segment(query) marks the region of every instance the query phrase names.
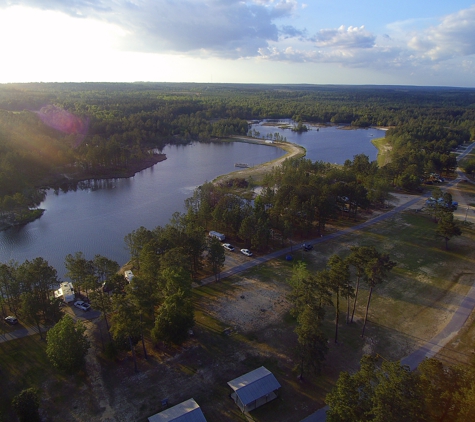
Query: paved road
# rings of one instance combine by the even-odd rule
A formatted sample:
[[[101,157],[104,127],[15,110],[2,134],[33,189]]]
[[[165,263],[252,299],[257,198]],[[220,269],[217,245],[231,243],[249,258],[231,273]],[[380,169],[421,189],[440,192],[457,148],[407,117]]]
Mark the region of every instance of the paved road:
[[[72,305],[68,305],[67,307],[63,308],[66,314],[68,314],[75,320],[79,320],[83,322],[90,321],[97,318],[101,316],[100,311],[95,310],[91,310],[86,312],[76,308]],[[17,339],[40,333],[36,327],[26,327],[22,326],[22,328],[18,328],[12,331],[6,333],[0,334],[0,343]],[[42,333],[46,333],[48,331],[48,327],[44,329],[42,329]],[[21,320],[18,324],[21,325]]]
[[[39,333],[38,329],[35,327],[23,327],[10,332],[5,333],[0,335],[0,343],[25,337]],[[46,330],[42,330],[42,332],[46,332]]]

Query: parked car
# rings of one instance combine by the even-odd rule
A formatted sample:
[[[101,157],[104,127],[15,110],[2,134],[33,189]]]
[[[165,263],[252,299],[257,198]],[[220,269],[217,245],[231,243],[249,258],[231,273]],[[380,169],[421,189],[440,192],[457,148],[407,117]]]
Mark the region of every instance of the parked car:
[[[246,256],[250,257],[251,256],[253,255],[251,251],[247,249],[241,249],[240,252]]]
[[[230,251],[234,251],[235,248],[230,244],[229,243],[225,243],[224,242],[223,247],[226,249]]]
[[[305,251],[309,251],[313,249],[313,245],[304,243],[302,246]]]
[[[4,318],[5,322],[11,325],[14,325],[18,323],[18,321],[16,317],[12,316],[8,316]]]
[[[87,303],[83,301],[76,301],[74,304],[74,306],[84,311],[86,311],[90,310],[90,305]]]

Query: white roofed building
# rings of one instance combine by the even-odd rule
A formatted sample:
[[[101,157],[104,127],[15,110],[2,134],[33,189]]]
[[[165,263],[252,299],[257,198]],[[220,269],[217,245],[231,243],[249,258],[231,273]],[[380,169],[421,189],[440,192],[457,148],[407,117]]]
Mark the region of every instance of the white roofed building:
[[[228,382],[228,384],[234,391],[231,396],[242,412],[247,412],[253,410],[270,401],[278,397],[280,392],[281,386],[273,374],[263,366],[257,369]]]
[[[131,270],[127,270],[124,272],[124,276],[126,280],[130,283],[132,280],[134,276],[133,272]]]
[[[200,407],[194,399],[189,399],[179,404],[154,415],[148,418],[148,422],[207,422]]]

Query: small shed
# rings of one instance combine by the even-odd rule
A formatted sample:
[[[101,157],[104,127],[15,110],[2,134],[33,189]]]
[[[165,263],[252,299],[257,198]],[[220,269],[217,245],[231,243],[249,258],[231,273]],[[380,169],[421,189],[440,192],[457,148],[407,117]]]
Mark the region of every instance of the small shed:
[[[148,422],[207,422],[204,416],[200,407],[194,399],[189,399],[179,404],[154,415],[148,418]]]
[[[257,369],[228,382],[228,384],[234,391],[231,396],[242,412],[247,412],[253,410],[270,401],[278,397],[280,393],[281,386],[273,374],[263,366]]]

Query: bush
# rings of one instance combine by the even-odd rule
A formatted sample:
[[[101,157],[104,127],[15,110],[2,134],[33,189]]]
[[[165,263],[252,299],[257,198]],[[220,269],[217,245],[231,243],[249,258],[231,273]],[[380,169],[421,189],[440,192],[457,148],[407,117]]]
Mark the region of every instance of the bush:
[[[39,408],[40,400],[39,402],[38,390],[31,388],[29,388],[24,390],[18,395],[13,398],[12,402],[12,406],[16,413],[20,422],[33,422],[40,421]]]
[[[464,166],[464,171],[468,174],[473,174],[475,171],[475,160],[469,160]]]

